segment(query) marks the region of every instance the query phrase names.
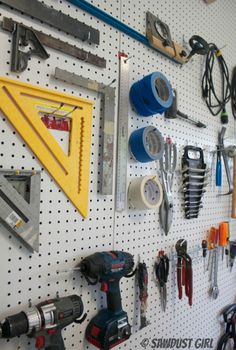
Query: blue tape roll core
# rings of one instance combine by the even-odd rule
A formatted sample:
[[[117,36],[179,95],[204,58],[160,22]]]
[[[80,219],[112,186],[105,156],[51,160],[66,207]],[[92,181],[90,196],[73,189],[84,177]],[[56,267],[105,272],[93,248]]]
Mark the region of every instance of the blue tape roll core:
[[[141,80],[134,83],[130,90],[130,98],[132,103],[138,114],[145,116],[150,116],[158,113],[161,114],[170,108],[173,102],[173,94],[171,84],[163,74],[159,72],[155,72],[146,76]]]
[[[130,136],[129,140],[129,144],[130,150],[135,159],[140,162],[144,163],[158,160],[162,157],[164,149],[164,140],[160,132],[156,128],[152,126],[148,126],[134,131]]]

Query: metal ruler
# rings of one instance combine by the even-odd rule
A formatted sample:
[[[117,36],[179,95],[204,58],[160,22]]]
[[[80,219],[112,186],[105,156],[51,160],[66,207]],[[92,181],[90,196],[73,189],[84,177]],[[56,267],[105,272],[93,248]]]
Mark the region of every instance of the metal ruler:
[[[95,44],[99,44],[99,31],[81,22],[76,19],[69,16],[60,11],[54,9],[37,0],[1,0],[0,3],[7,5],[15,9],[35,18],[56,28],[60,30],[70,34],[83,41],[87,41]]]
[[[77,47],[59,39],[40,31],[35,30],[34,28],[26,26],[22,24],[20,25],[25,28],[33,31],[42,44],[53,49],[71,56],[81,60],[85,62],[96,66],[102,68],[106,68],[106,61],[105,59],[83,49]],[[11,33],[15,30],[16,25],[20,23],[4,16],[1,25],[2,29]]]
[[[119,53],[119,58],[120,62],[119,67],[119,89],[118,126],[117,149],[117,159],[116,182],[116,211],[122,211],[126,208],[127,192],[127,171],[128,149],[128,121],[129,99],[129,61],[128,56],[123,53]]]
[[[114,166],[113,162],[114,158],[114,127],[115,105],[115,88],[106,85],[102,83],[98,83],[97,81],[86,78],[56,67],[54,75],[55,78],[66,82],[72,84],[94,91],[100,93],[102,97],[104,105],[103,130],[102,166],[101,173],[101,186],[100,190],[101,194],[106,195],[111,195],[113,188],[113,170]]]
[[[26,171],[0,170],[0,222],[5,227],[19,239],[23,242],[30,251],[39,251],[39,217],[40,195],[40,181],[41,175],[39,171]]]

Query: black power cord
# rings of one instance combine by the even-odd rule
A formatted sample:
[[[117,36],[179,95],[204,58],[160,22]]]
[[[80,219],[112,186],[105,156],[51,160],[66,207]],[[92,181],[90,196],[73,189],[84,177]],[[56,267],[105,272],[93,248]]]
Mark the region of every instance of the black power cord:
[[[222,124],[228,123],[228,116],[225,108],[231,97],[231,87],[229,77],[229,71],[226,63],[221,52],[214,43],[208,43],[209,49],[206,55],[205,70],[202,79],[202,95],[206,102],[207,106],[211,113],[211,114],[215,116],[221,113],[221,120]],[[215,60],[217,60],[219,67],[221,75],[221,97],[217,96],[215,89],[215,85],[213,77],[213,72],[214,68]]]
[[[233,70],[231,84],[231,103],[232,113],[235,120],[236,118],[236,66]]]

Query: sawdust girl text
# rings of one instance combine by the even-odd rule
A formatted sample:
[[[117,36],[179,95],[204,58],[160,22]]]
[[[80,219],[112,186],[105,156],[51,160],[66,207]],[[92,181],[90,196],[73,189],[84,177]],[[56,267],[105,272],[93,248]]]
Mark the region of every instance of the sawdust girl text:
[[[195,339],[191,338],[154,338],[150,340],[146,338],[141,341],[140,345],[145,349],[169,349],[188,349],[192,348],[199,349],[213,349],[213,338],[199,338]]]

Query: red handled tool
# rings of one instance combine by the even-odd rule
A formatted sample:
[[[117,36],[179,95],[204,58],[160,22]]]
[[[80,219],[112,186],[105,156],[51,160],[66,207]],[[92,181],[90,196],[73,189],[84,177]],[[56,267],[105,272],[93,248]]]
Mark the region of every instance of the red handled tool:
[[[192,262],[192,261],[191,257],[187,254],[187,242],[185,239],[181,239],[177,241],[175,248],[176,248],[177,256],[177,280],[179,299],[182,299],[183,294],[182,289],[183,285],[185,288],[185,293],[188,298],[189,305],[192,306],[193,286]]]

